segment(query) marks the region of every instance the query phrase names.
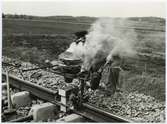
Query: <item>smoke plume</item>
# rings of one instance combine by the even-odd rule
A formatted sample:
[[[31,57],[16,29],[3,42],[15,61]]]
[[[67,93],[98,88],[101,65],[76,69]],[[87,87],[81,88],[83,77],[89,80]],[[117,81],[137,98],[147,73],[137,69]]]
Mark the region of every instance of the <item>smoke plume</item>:
[[[127,26],[128,22],[126,19],[119,19],[115,20],[107,18],[102,18],[104,19],[99,19],[93,24],[92,25],[88,32],[89,32],[86,36],[86,41],[83,45],[83,43],[75,44],[77,43],[72,43],[67,51],[72,52],[76,57],[80,57],[83,61],[83,67],[87,70],[96,62],[106,58],[107,62],[108,61],[113,58],[111,57],[114,55],[118,55],[121,57],[126,57],[135,55],[134,45],[135,45],[136,38],[136,34],[133,29],[126,28],[122,28]]]

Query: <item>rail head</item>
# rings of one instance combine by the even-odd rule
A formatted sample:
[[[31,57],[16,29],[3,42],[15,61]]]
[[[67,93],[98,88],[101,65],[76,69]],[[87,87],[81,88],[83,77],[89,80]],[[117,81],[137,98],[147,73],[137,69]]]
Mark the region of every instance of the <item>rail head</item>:
[[[34,87],[41,90],[48,92],[48,93],[57,94],[58,91],[54,91],[47,88],[45,88],[37,84],[33,83],[32,83],[29,81],[24,80],[17,77],[11,74],[9,74],[9,78],[16,81],[23,83],[32,87]],[[6,75],[3,71],[2,73],[3,74],[1,75],[6,77]],[[12,85],[12,84],[11,83],[11,85]]]
[[[9,77],[9,82],[10,86],[21,90],[30,92],[30,94],[36,97],[49,102],[52,101],[56,100],[58,97],[58,90],[53,91],[53,90],[46,88],[43,87],[37,84],[33,83],[32,83],[28,81],[23,80],[15,76],[10,74]],[[6,75],[5,73],[2,73],[2,76],[3,78],[7,76]]]
[[[86,111],[87,108],[88,112],[89,110],[91,114],[92,112],[96,114],[97,116],[98,114],[100,118],[101,115],[101,117],[105,117],[107,121],[108,120],[110,122],[118,122],[131,123],[135,123],[133,121],[119,116],[113,114],[105,110],[103,110],[94,106],[95,105],[91,105],[87,103],[83,103],[83,107]],[[105,119],[104,120],[105,122]]]

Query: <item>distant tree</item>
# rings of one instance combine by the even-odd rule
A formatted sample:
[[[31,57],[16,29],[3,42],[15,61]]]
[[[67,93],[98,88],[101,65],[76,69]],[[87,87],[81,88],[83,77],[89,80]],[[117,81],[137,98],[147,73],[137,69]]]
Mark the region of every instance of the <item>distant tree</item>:
[[[2,14],[2,18],[5,18],[5,14],[3,12]]]
[[[19,15],[15,14],[14,17],[15,18],[19,18]]]

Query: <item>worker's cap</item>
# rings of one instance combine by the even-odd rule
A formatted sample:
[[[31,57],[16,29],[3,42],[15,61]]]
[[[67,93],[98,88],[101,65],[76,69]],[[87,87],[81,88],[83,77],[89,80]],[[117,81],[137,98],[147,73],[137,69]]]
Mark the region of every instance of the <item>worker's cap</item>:
[[[79,37],[83,37],[87,34],[89,33],[86,31],[80,31],[78,32],[73,33],[75,34],[75,36]]]

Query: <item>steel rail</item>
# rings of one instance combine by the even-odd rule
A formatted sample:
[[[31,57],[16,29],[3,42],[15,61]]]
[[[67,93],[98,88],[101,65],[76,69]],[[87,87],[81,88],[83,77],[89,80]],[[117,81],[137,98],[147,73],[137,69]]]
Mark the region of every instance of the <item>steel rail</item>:
[[[13,75],[9,74],[9,83],[11,86],[22,90],[29,91],[30,93],[31,94],[43,100],[50,101],[54,101],[56,96],[57,96],[58,92],[59,91],[55,91],[45,88],[34,83],[32,83],[28,81],[23,80]],[[6,77],[6,75],[3,71],[2,74],[2,78]]]
[[[33,68],[22,70],[22,72],[32,71],[35,70],[44,69],[51,68],[59,65],[48,65],[50,66],[45,66]]]
[[[56,105],[62,105],[68,108],[68,106],[64,105],[60,102],[56,100],[56,98],[58,95],[58,91],[53,91],[35,84],[28,81],[23,80],[13,75],[9,74],[9,82],[11,86],[19,89],[29,91],[30,93],[31,94],[39,98],[52,103]],[[86,103],[82,103],[82,105],[81,109],[77,110],[70,110],[73,112],[91,120],[95,122],[133,122],[131,121],[118,116],[114,115],[109,112],[105,111],[93,106]],[[7,75],[4,73],[2,73],[2,77],[4,77]]]
[[[113,114],[105,110],[100,109],[94,106],[87,103],[83,103],[83,105],[82,103],[83,107],[81,111],[77,111],[77,115],[78,114],[84,117],[94,121],[95,122],[120,122],[133,123],[132,121],[121,117]]]

